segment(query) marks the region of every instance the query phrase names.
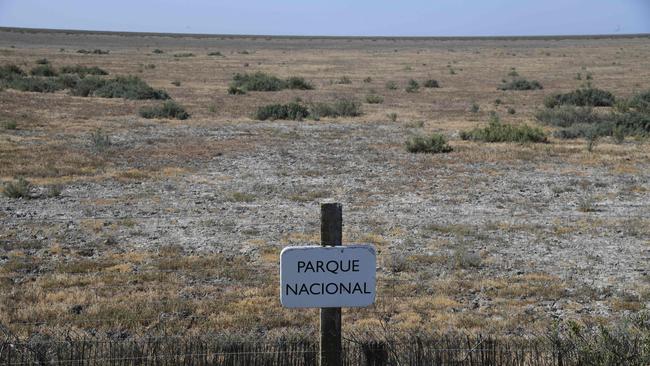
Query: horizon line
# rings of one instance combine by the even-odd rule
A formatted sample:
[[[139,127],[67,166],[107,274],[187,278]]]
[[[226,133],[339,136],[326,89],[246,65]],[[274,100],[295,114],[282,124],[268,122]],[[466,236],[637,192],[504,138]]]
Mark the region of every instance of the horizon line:
[[[465,39],[469,40],[474,39],[538,39],[559,38],[563,39],[616,38],[641,38],[650,37],[650,33],[598,34],[557,34],[535,35],[489,35],[435,36],[431,35],[423,36],[401,36],[379,35],[308,35],[286,34],[250,34],[206,33],[152,32],[101,30],[54,28],[42,28],[20,27],[0,26],[0,31],[30,33],[76,33],[106,35],[158,36],[190,37],[201,38],[223,37],[244,38],[305,38],[328,39],[402,39],[406,40],[411,39],[445,39],[452,40]]]

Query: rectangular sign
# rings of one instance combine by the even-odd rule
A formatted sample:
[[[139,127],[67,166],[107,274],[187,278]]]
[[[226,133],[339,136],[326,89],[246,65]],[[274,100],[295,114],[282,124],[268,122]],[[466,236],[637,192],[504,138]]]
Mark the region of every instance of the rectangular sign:
[[[374,303],[375,295],[376,254],[374,248],[370,245],[347,245],[343,246],[322,247],[318,246],[303,246],[287,247],[282,250],[280,260],[281,304],[285,307],[295,308],[300,307],[365,307]]]

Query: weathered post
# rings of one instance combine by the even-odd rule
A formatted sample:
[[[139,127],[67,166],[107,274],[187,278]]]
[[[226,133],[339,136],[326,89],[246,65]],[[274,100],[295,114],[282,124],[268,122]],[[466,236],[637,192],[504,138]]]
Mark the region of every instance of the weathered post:
[[[320,308],[320,366],[342,366],[342,360],[341,312],[341,307],[336,307],[332,308]],[[323,203],[321,206],[321,246],[338,246],[342,245],[342,205],[339,203]]]

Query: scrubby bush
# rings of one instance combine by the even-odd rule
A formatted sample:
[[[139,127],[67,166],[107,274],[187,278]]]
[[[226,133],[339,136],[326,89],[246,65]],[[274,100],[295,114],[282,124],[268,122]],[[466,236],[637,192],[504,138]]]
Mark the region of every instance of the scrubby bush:
[[[163,50],[159,49],[154,49],[152,52],[152,53],[157,54],[163,54],[164,52]]]
[[[88,97],[93,95],[95,91],[102,87],[107,81],[98,77],[90,76],[79,80],[75,85],[71,87],[70,94],[74,96]]]
[[[351,79],[347,76],[343,76],[339,78],[339,80],[335,83],[340,84],[350,84],[352,83]]]
[[[17,122],[13,120],[7,120],[2,122],[2,127],[6,130],[16,130],[17,128]]]
[[[556,108],[550,108],[542,109],[536,112],[535,116],[537,120],[545,124],[560,127],[568,127],[577,124],[589,124],[601,122],[604,118],[596,113],[595,113],[591,107],[580,107],[565,105],[563,105]]]
[[[38,59],[34,62],[37,64],[42,65],[46,65],[50,63],[48,59],[46,58],[40,58],[42,59]]]
[[[416,80],[412,79],[411,78],[408,82],[407,86],[405,89],[405,91],[409,93],[413,93],[418,91],[420,87],[418,82]]]
[[[512,107],[508,107],[507,109],[507,113],[512,115],[516,113],[516,110]]]
[[[615,102],[615,98],[612,93],[599,89],[589,87],[562,94],[562,93],[550,95],[545,98],[544,105],[549,108],[553,108],[560,105],[591,106],[612,106]]]
[[[241,95],[246,94],[246,91],[238,87],[231,85],[228,89],[228,94],[233,95]]]
[[[90,133],[89,138],[93,148],[96,152],[100,152],[104,151],[110,147],[111,143],[109,135],[105,133],[100,129],[98,129]]]
[[[370,104],[379,104],[383,103],[384,99],[382,96],[375,94],[369,94],[365,97],[365,101]]]
[[[475,102],[473,102],[470,106],[470,112],[474,113],[478,113],[480,109],[480,106]]]
[[[448,144],[444,136],[439,134],[433,134],[428,136],[420,135],[414,136],[408,139],[406,143],[406,148],[408,152],[415,153],[447,153],[453,151],[452,147],[448,145]]]
[[[188,119],[190,116],[184,108],[180,105],[173,101],[169,100],[164,102],[160,105],[149,107],[143,107],[139,110],[139,114],[141,117],[149,119],[156,118],[176,119],[183,120]]]
[[[386,85],[386,89],[391,90],[396,90],[398,87],[396,82],[394,81],[387,81],[385,87]]]
[[[308,90],[314,89],[313,88],[313,86],[302,77],[291,77],[286,80],[286,84],[285,87],[289,89]]]
[[[497,88],[500,90],[534,90],[543,89],[542,85],[536,80],[531,81],[521,78],[516,78],[508,82],[503,83]]]
[[[315,103],[310,106],[310,110],[312,117],[318,119],[322,117],[353,117],[361,115],[361,105],[357,101],[349,99],[339,99],[332,103]]]
[[[181,81],[177,80],[175,80],[171,82],[171,84],[177,87],[179,87],[181,85]]]
[[[39,65],[35,67],[30,70],[30,74],[34,76],[38,76],[51,77],[59,75],[55,69],[55,68],[48,64],[43,64],[45,65]]]
[[[278,91],[286,88],[287,86],[286,82],[278,78],[278,77],[261,72],[257,72],[253,74],[242,74],[238,73],[234,76],[230,87],[240,89],[244,91]]]
[[[54,92],[60,90],[64,88],[64,86],[56,80],[51,78],[31,77],[24,77],[12,80],[7,86],[13,89],[21,91],[36,92],[45,93]]]
[[[424,87],[427,88],[438,88],[440,87],[438,81],[434,79],[427,79],[423,84]]]
[[[110,51],[108,50],[95,49],[93,50],[80,49],[76,51],[78,52],[76,53],[87,54],[95,54],[102,55],[109,54]]]
[[[108,75],[108,72],[96,66],[89,67],[85,66],[77,65],[72,66],[64,66],[60,68],[60,74],[76,74],[83,78],[87,75]]]
[[[638,112],[646,113],[650,113],[650,90],[638,93],[632,96],[625,104],[628,109],[630,108]]]
[[[255,114],[255,118],[259,120],[275,120],[279,119],[286,120],[301,120],[309,115],[308,109],[304,106],[295,102],[287,104],[274,104],[263,106],[258,108]]]
[[[119,76],[115,78],[108,80],[94,92],[95,96],[110,98],[119,98],[140,100],[147,99],[153,99],[162,100],[171,99],[165,91],[153,88],[141,79],[135,76]]]
[[[57,80],[64,88],[71,89],[75,88],[77,85],[81,80],[81,78],[76,74],[62,74],[58,76]]]
[[[18,178],[12,182],[8,182],[4,183],[3,191],[2,192],[4,196],[11,198],[30,198],[31,184],[30,182],[23,178]]]
[[[526,125],[515,126],[515,125],[501,123],[498,117],[494,116],[490,121],[489,125],[483,128],[476,128],[470,131],[462,131],[460,134],[461,139],[465,140],[489,142],[512,142],[525,143],[529,142],[538,143],[543,143],[548,142],[548,138],[543,130],[537,127],[533,127]]]
[[[215,52],[210,52],[206,55],[211,56],[223,56],[221,52],[217,51],[213,51]]]
[[[180,58],[188,57],[192,57],[195,56],[194,54],[189,52],[184,52],[186,53],[177,53],[173,55],[173,57]]]
[[[0,66],[0,80],[9,80],[20,77],[25,76],[26,74],[20,67],[14,64],[8,64]]]

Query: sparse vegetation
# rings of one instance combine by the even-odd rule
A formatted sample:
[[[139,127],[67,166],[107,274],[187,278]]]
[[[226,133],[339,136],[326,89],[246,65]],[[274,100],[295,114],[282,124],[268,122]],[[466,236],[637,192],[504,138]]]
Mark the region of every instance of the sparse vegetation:
[[[163,54],[164,52],[163,50],[159,49],[155,49],[151,52],[154,54]]]
[[[177,58],[181,58],[194,57],[195,55],[193,53],[189,52],[183,52],[181,53],[177,53],[173,54],[173,57]]]
[[[453,151],[452,147],[448,145],[446,139],[443,135],[437,134],[432,134],[427,136],[421,135],[413,136],[407,140],[406,144],[406,148],[408,152],[415,153],[447,153]]]
[[[514,125],[501,123],[497,116],[493,116],[490,121],[489,125],[483,128],[476,128],[470,131],[462,131],[460,134],[461,139],[465,140],[489,142],[498,142],[537,143],[547,143],[548,139],[545,132],[541,129],[537,127],[533,127],[526,125]]]
[[[394,81],[390,81],[386,82],[386,89],[391,90],[396,90],[398,87],[396,82]]]
[[[371,104],[379,104],[383,103],[384,99],[382,96],[375,94],[367,94],[365,98],[366,103]]]
[[[181,81],[177,80],[175,80],[171,82],[171,84],[177,87],[181,86]]]
[[[82,78],[88,75],[96,75],[100,76],[109,74],[108,72],[96,66],[89,67],[85,66],[77,65],[72,66],[64,66],[59,69],[61,74],[76,74]]]
[[[351,79],[347,76],[341,76],[337,81],[336,83],[339,84],[350,84],[352,83]]]
[[[86,96],[84,97],[94,96],[108,98],[119,98],[139,100],[150,99],[162,100],[171,99],[165,91],[153,88],[141,79],[135,76],[119,76],[112,79],[107,80],[94,77],[88,77],[84,78],[71,90],[71,94],[77,96]]]
[[[427,79],[423,84],[424,87],[427,88],[439,88],[440,86],[437,80],[433,79]]]
[[[259,120],[301,120],[309,115],[308,109],[304,106],[296,102],[294,102],[287,104],[273,104],[264,106],[258,108],[255,114],[255,118]]]
[[[503,83],[497,88],[500,90],[534,90],[543,89],[542,85],[536,80],[531,81],[521,78],[515,78],[510,81]]]
[[[546,97],[544,103],[547,108],[553,108],[562,105],[587,106],[612,106],[615,102],[615,98],[613,94],[607,91],[594,88],[583,88],[567,93],[554,94]]]
[[[315,103],[310,106],[310,113],[313,118],[318,119],[322,117],[353,117],[361,115],[361,104],[352,99],[338,99],[332,103]]]
[[[77,50],[77,53],[84,54],[88,54],[105,55],[110,53],[110,51],[108,50],[95,49],[91,50],[84,49],[81,49]]]
[[[221,52],[217,51],[213,51],[206,54],[209,56],[223,56],[223,54]]]
[[[7,120],[2,122],[2,127],[6,130],[16,130],[17,128],[17,122],[14,120]]]
[[[35,67],[30,70],[30,74],[34,76],[39,76],[50,77],[57,76],[58,72],[51,65],[47,64],[43,64]]]
[[[89,138],[92,147],[94,151],[98,152],[102,152],[108,149],[111,145],[110,136],[101,129],[98,129],[90,134]]]
[[[155,118],[184,120],[190,117],[189,113],[180,105],[174,101],[168,100],[159,105],[155,106],[147,107],[142,107],[139,111],[139,115],[144,118],[150,119]]]
[[[277,91],[285,89],[297,89],[304,90],[313,89],[313,86],[301,77],[291,77],[285,80],[283,80],[275,76],[259,72],[251,74],[237,74],[234,76],[229,88],[229,94],[244,94],[249,91]]]
[[[387,114],[388,119],[392,122],[396,122],[398,116],[397,113],[393,112]]]
[[[20,177],[20,178],[13,180],[15,181],[5,182],[2,191],[3,195],[9,198],[31,198],[30,193],[32,187],[31,183],[24,178]]]
[[[478,113],[480,109],[480,107],[476,102],[472,102],[472,104],[470,106],[470,112],[474,113]]]
[[[414,79],[410,79],[407,84],[407,86],[404,90],[408,93],[414,93],[418,91],[420,87],[419,83],[415,80]]]

